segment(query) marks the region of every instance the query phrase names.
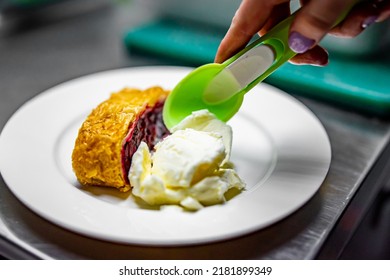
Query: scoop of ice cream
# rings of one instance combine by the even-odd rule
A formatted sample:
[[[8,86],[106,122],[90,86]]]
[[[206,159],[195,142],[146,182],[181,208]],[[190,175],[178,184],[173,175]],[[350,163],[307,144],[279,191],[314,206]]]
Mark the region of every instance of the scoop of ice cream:
[[[162,179],[166,185],[173,187],[177,186],[187,188],[196,183],[203,178],[212,175],[220,166],[225,157],[225,147],[223,143],[222,138],[219,134],[213,133],[209,133],[187,128],[183,130],[179,130],[167,137],[161,142],[156,145],[152,160],[153,164],[151,172]]]
[[[189,116],[184,119],[178,124],[171,129],[171,133],[172,132],[189,128],[199,131],[210,132],[210,133],[215,132],[221,135],[225,146],[226,154],[225,162],[229,161],[231,151],[232,141],[232,128],[224,122],[215,117],[215,115],[211,113],[206,109],[202,110],[196,111]]]
[[[129,173],[129,179],[133,188],[132,193],[152,205],[178,204],[189,210],[197,210],[205,206],[225,202],[224,194],[231,188],[243,189],[245,185],[234,170],[226,164],[229,160],[232,138],[232,131],[230,127],[205,109],[193,113],[172,129],[173,133],[156,145],[153,153],[149,151],[148,147],[145,143],[141,144],[133,156],[132,163]]]

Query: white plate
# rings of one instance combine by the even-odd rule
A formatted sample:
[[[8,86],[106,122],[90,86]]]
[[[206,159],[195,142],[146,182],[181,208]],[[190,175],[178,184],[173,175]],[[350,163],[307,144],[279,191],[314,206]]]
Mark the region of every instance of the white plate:
[[[96,105],[107,98],[111,92],[117,91],[126,86],[142,88],[158,85],[170,89],[192,69],[177,67],[140,67],[109,71],[82,77],[59,85],[44,92],[21,107],[7,123],[0,137],[0,170],[5,181],[13,193],[28,207],[51,222],[68,229],[94,238],[130,244],[161,245],[180,245],[205,243],[235,237],[261,229],[289,215],[308,201],[320,187],[328,171],[331,159],[330,145],[326,132],[317,118],[302,104],[287,94],[266,84],[261,84],[248,93],[240,111],[230,122],[234,130],[232,158],[239,174],[247,183],[247,189],[224,204],[208,207],[193,213],[181,211],[169,207],[158,210],[145,207],[136,202],[130,194],[120,194],[116,190],[97,188],[82,189],[79,185],[71,169],[71,154],[78,129],[86,116]]]

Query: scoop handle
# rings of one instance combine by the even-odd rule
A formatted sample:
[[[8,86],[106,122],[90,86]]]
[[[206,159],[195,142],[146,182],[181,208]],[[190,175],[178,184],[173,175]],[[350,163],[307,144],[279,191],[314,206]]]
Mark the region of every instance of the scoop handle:
[[[294,18],[294,14],[279,23],[267,33],[263,36],[253,42],[246,47],[238,53],[227,60],[223,63],[225,67],[235,61],[244,54],[250,50],[257,47],[264,45],[269,46],[273,51],[275,56],[273,64],[264,72],[254,80],[247,85],[242,91],[247,92],[255,86],[266,78],[282,65],[297,54],[289,48],[288,39],[290,26]]]

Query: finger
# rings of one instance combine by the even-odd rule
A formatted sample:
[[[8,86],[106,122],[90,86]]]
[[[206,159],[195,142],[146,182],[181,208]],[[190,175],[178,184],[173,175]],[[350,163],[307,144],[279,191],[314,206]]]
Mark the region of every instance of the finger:
[[[346,18],[338,25],[331,30],[329,34],[340,37],[345,37],[350,38],[355,37],[363,31],[369,26],[377,21],[381,12],[378,5],[373,2],[361,2],[356,5],[350,12]]]
[[[298,11],[290,29],[289,44],[292,50],[298,53],[303,53],[305,52],[314,46],[330,31],[337,21],[357,0],[347,0],[343,1],[335,0],[328,0],[326,1],[316,0],[309,1]]]
[[[254,34],[261,30],[272,10],[274,1],[243,0],[236,13],[232,21],[231,25],[219,47],[215,58],[215,62],[222,62],[233,55],[245,46],[250,40]]]
[[[265,34],[281,21],[286,18],[291,14],[290,9],[290,2],[286,2],[281,4],[274,6],[271,12],[269,17],[263,26],[263,27],[258,33],[261,37]]]
[[[290,62],[290,63],[298,65],[310,65],[321,66],[325,66],[327,65],[329,61],[328,57],[328,53],[325,49],[318,45],[304,53],[300,54],[298,54],[288,61]]]

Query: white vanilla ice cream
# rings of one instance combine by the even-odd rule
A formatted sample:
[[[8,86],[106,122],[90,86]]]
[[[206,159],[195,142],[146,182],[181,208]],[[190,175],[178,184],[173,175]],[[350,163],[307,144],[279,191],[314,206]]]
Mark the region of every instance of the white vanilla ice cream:
[[[243,189],[245,184],[230,166],[229,161],[232,139],[232,130],[230,126],[219,120],[206,109],[194,112],[171,130],[172,134],[168,136],[156,145],[154,151],[150,151],[146,143],[142,142],[133,156],[129,174],[129,179],[132,186],[132,193],[152,205],[178,204],[189,210],[197,210],[207,205],[211,205],[225,202],[225,193],[232,188]]]

